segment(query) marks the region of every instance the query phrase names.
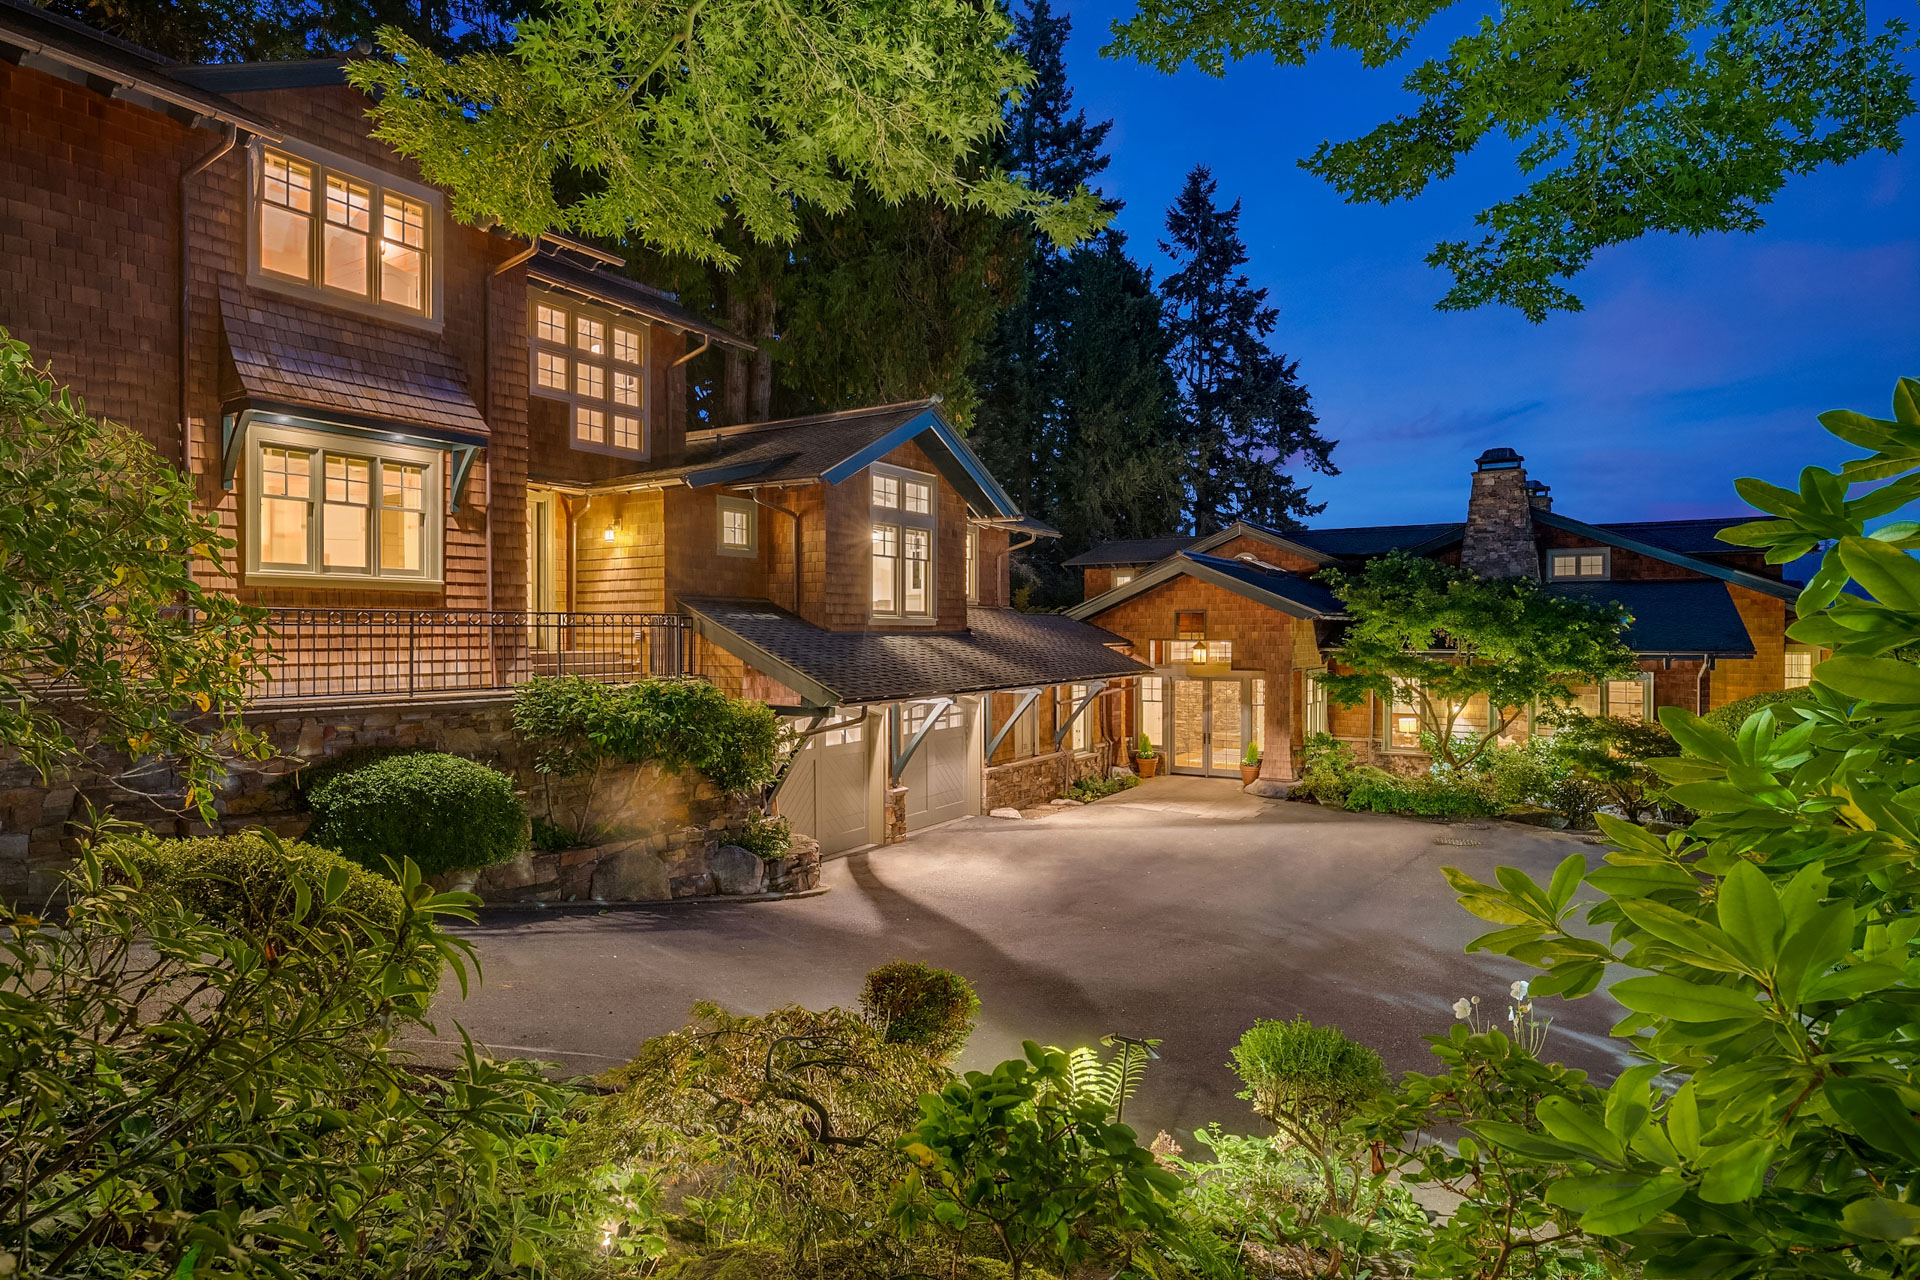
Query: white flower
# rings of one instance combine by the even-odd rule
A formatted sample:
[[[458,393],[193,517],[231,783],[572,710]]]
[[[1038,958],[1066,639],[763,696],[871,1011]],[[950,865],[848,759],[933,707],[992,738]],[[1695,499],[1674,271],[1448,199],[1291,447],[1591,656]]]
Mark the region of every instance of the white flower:
[[[1525,980],[1520,980],[1512,983],[1510,987],[1510,995],[1516,1001],[1525,999],[1529,990],[1529,983]]]
[[[1466,1020],[1472,1013],[1472,1004],[1466,997],[1454,1001],[1452,1008],[1456,1019]]]

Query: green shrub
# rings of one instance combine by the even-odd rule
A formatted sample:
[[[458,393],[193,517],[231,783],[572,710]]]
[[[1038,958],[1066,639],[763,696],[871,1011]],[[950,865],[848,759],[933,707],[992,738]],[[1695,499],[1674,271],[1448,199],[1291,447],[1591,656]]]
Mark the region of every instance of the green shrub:
[[[1504,809],[1528,804],[1552,805],[1556,788],[1568,774],[1569,766],[1556,750],[1553,742],[1537,738],[1518,746],[1493,748],[1483,755],[1481,774],[1487,779],[1495,799]]]
[[[762,702],[730,697],[711,683],[698,679],[652,679],[624,685],[599,684],[580,677],[553,677],[531,680],[517,690],[514,714],[515,731],[536,747],[536,770],[554,777],[587,777],[608,763],[655,763],[671,774],[696,769],[724,793],[740,795],[769,785],[777,778],[786,740],[776,714]]]
[[[528,818],[508,776],[475,762],[437,752],[386,756],[330,778],[308,793],[315,820],[306,835],[309,842],[334,850],[362,866],[385,873],[390,861],[412,858],[425,876],[502,863],[528,847]]]
[[[860,997],[860,1008],[882,1029],[887,1043],[918,1045],[936,1059],[949,1059],[964,1045],[977,1019],[980,1002],[969,982],[958,974],[915,962],[897,961],[877,967],[867,975]]]
[[[1331,807],[1343,807],[1346,802],[1356,764],[1351,748],[1326,733],[1310,735],[1303,744],[1301,755],[1301,777],[1289,790],[1287,798],[1312,801]]]
[[[1389,1083],[1379,1054],[1347,1038],[1334,1026],[1317,1027],[1302,1016],[1289,1021],[1261,1020],[1252,1025],[1232,1051],[1230,1065],[1246,1086],[1238,1095],[1253,1102],[1254,1110],[1274,1124],[1280,1135],[1313,1163],[1322,1185],[1321,1211],[1345,1215],[1357,1208],[1367,1189],[1367,1179],[1360,1163],[1364,1149],[1342,1138],[1342,1130],[1361,1107],[1385,1093]]]
[[[1145,733],[1140,733],[1136,751],[1136,758],[1143,759],[1154,759],[1158,757],[1158,752]]]
[[[1345,802],[1348,809],[1451,819],[1492,816],[1505,812],[1487,779],[1471,774],[1403,776],[1370,765],[1354,769]]]
[[[1140,780],[1136,775],[1126,773],[1117,775],[1088,777],[1075,782],[1067,791],[1067,797],[1085,802],[1097,800],[1140,785]]]
[[[1564,787],[1555,804],[1574,826],[1591,825],[1595,810],[1608,805],[1629,821],[1638,822],[1657,813],[1665,802],[1665,789],[1647,762],[1677,756],[1680,751],[1672,736],[1657,723],[1643,723],[1619,717],[1569,715],[1560,719],[1553,732],[1553,752],[1568,765],[1571,781],[1582,785]]]
[[[765,861],[777,861],[786,857],[791,850],[792,836],[790,824],[786,818],[751,813],[743,825],[727,830],[724,841],[745,849]]]
[[[1257,741],[1250,740],[1246,744],[1242,754],[1241,764],[1245,767],[1256,767],[1261,763],[1262,753],[1260,745]]]
[[[1736,733],[1748,717],[1764,708],[1771,707],[1782,728],[1791,728],[1798,724],[1800,719],[1790,708],[1799,705],[1812,705],[1815,700],[1811,686],[1765,692],[1732,702],[1710,712],[1702,718],[1712,726],[1730,734]]]
[[[392,930],[404,914],[404,901],[397,885],[326,849],[305,843],[283,841],[270,832],[253,831],[231,836],[173,840],[142,837],[113,839],[106,843],[136,873],[145,889],[170,893],[209,921],[264,937],[279,936],[293,923],[302,885],[311,909],[304,922],[311,928],[341,922],[363,936]],[[339,894],[329,900],[324,890],[336,870],[346,878]]]

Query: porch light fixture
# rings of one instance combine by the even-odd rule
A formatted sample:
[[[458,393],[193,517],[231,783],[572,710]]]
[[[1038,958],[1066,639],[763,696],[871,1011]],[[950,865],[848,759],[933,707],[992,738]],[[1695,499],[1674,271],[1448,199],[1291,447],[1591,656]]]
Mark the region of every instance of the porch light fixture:
[[[1190,661],[1194,665],[1207,665],[1209,657],[1206,641],[1202,640],[1194,643],[1192,648]]]
[[[603,533],[603,540],[610,544],[615,542],[621,524],[617,516],[606,528]]]

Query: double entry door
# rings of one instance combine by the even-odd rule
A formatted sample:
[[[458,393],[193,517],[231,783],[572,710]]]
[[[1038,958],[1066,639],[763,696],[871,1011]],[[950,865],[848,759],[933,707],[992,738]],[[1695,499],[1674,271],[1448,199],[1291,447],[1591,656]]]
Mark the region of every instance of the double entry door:
[[[1238,776],[1243,752],[1252,730],[1248,679],[1230,678],[1178,678],[1169,680],[1169,756],[1173,772],[1209,776]]]

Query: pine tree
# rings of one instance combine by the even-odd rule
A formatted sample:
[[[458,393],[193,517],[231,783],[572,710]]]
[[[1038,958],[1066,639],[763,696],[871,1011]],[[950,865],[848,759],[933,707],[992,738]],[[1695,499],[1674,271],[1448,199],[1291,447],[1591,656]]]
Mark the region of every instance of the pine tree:
[[[1309,393],[1297,378],[1297,365],[1267,345],[1279,317],[1264,288],[1255,289],[1240,268],[1249,260],[1239,230],[1240,202],[1223,209],[1214,203],[1218,185],[1205,165],[1194,167],[1165,220],[1169,238],[1160,244],[1178,268],[1160,286],[1180,397],[1188,508],[1193,530],[1206,535],[1240,519],[1284,529],[1321,510],[1285,468],[1293,461],[1321,474],[1338,474],[1329,456],[1334,443],[1319,435]]]

